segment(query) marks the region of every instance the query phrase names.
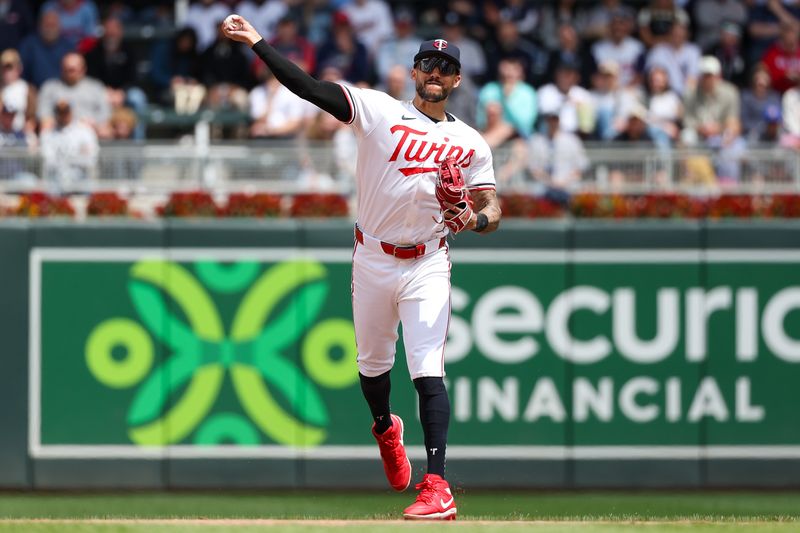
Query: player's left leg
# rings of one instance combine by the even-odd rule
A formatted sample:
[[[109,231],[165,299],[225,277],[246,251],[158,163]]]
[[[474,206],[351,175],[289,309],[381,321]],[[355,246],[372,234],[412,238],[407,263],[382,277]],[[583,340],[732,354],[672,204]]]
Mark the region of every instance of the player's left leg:
[[[406,519],[425,519],[448,520],[455,519],[457,511],[448,482],[444,479],[447,437],[450,414],[450,402],[443,382],[444,370],[444,352],[450,315],[450,265],[447,250],[443,249],[411,264],[405,275],[407,282],[401,292],[398,309],[403,327],[403,336],[409,370],[419,397],[420,418],[422,425],[428,462],[426,475],[416,487],[420,492],[415,502],[403,512]]]

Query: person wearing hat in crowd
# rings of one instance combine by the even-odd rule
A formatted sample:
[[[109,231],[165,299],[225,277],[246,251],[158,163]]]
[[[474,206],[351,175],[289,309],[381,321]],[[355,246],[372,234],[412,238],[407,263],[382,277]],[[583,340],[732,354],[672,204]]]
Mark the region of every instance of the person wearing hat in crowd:
[[[746,85],[747,75],[747,64],[744,49],[742,45],[741,34],[741,27],[733,21],[725,21],[720,26],[718,32],[719,38],[713,46],[705,49],[706,55],[710,55],[716,57],[720,62],[722,70],[722,78],[740,87]]]
[[[605,141],[611,140],[618,135],[624,128],[627,114],[629,109],[638,96],[637,91],[621,85],[619,81],[620,73],[620,66],[612,60],[601,62],[592,78],[592,89],[591,93],[596,116],[596,123],[595,136],[599,139]]]
[[[491,150],[480,134],[446,110],[449,94],[461,84],[460,49],[440,38],[422,42],[414,58],[410,75],[417,91],[412,101],[399,101],[382,92],[314,79],[269,46],[247,20],[231,14],[222,25],[227,37],[248,44],[286,88],[351,126],[357,140],[356,194],[358,207],[351,290],[359,380],[372,417],[372,435],[377,441],[387,479],[394,490],[403,491],[411,484],[412,470],[403,442],[404,422],[390,407],[391,371],[394,364],[398,327],[402,323],[407,366],[418,397],[419,414],[428,464],[415,502],[403,511],[405,519],[455,520],[457,510],[453,494],[444,476],[450,404],[444,381],[444,353],[450,314],[450,263],[446,236],[467,230],[483,234],[497,229],[501,214],[495,190],[495,180]],[[441,185],[449,176],[463,176],[465,189],[454,204]]]
[[[704,56],[700,63],[700,79],[696,87],[688,92],[685,101],[684,129],[682,133],[682,141],[689,146],[699,146],[711,149],[716,153],[714,166],[718,179],[723,182],[737,182],[740,174],[740,163],[745,147],[745,142],[741,135],[740,106],[740,96],[738,88],[721,78],[721,66],[716,57]]]
[[[579,65],[571,59],[565,59],[560,62],[555,70],[554,82],[545,85],[538,90],[538,99],[539,107],[559,110],[560,121],[559,126],[561,131],[579,134],[587,137],[594,132],[596,118],[593,99],[589,91],[579,85]]]
[[[581,139],[573,133],[560,129],[560,109],[554,102],[542,102],[540,109],[540,121],[543,127],[541,132],[532,136],[528,143],[528,173],[534,181],[534,190],[543,196],[562,204],[568,203],[570,193],[579,186],[583,172],[590,167]]]
[[[99,150],[98,138],[93,128],[82,121],[73,118],[73,107],[69,101],[64,99],[60,99],[55,102],[51,111],[54,119],[53,127],[43,132],[40,140],[44,177],[60,190],[64,190],[93,177],[98,158]]]
[[[669,76],[670,87],[679,95],[684,96],[687,90],[693,88],[698,76],[698,69],[701,53],[699,47],[688,40],[688,20],[684,22],[676,20],[667,34],[667,38],[649,50],[646,59],[645,70],[657,65],[666,69]]]

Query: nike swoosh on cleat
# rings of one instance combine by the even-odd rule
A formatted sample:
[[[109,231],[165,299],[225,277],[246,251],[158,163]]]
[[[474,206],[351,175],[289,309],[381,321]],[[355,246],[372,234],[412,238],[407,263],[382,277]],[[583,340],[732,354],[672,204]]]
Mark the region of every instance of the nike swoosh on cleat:
[[[415,117],[408,117],[404,115],[400,118],[402,118],[402,120],[413,120],[417,118]]]
[[[447,507],[453,503],[454,499],[452,496],[448,501],[445,502],[445,501],[440,498],[440,503],[442,507],[446,509]]]

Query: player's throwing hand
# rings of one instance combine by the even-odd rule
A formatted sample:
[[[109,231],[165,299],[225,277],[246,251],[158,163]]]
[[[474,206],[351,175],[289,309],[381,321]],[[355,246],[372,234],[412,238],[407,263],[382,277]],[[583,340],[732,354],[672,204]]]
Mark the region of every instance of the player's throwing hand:
[[[233,14],[227,17],[222,23],[222,31],[225,36],[232,40],[244,43],[251,47],[263,38],[248,21],[239,15]]]

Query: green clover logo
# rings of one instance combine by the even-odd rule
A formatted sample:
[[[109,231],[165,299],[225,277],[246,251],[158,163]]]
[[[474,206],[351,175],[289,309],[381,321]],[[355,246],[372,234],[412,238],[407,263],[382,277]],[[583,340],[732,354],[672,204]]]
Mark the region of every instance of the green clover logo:
[[[127,414],[130,441],[145,446],[175,444],[195,433],[195,444],[213,444],[225,439],[242,444],[259,444],[258,430],[277,443],[308,448],[324,442],[329,418],[327,409],[314,383],[333,389],[349,387],[357,381],[353,324],[345,319],[329,319],[315,323],[329,290],[324,265],[312,260],[295,260],[276,264],[258,276],[259,264],[243,261],[227,267],[208,261],[194,263],[198,279],[180,264],[161,260],[141,260],[131,267],[128,291],[141,323],[125,318],[111,318],[97,325],[87,338],[85,355],[88,368],[96,379],[110,388],[125,388],[140,384]],[[227,335],[218,310],[204,286],[220,293],[235,293],[247,289],[235,313]],[[246,417],[233,413],[211,414],[227,373]],[[282,353],[295,344],[305,332],[300,355],[307,375]],[[159,367],[153,369],[154,351],[153,337],[172,352]],[[334,351],[344,355],[339,358],[330,357]],[[274,394],[282,396],[283,406]]]

